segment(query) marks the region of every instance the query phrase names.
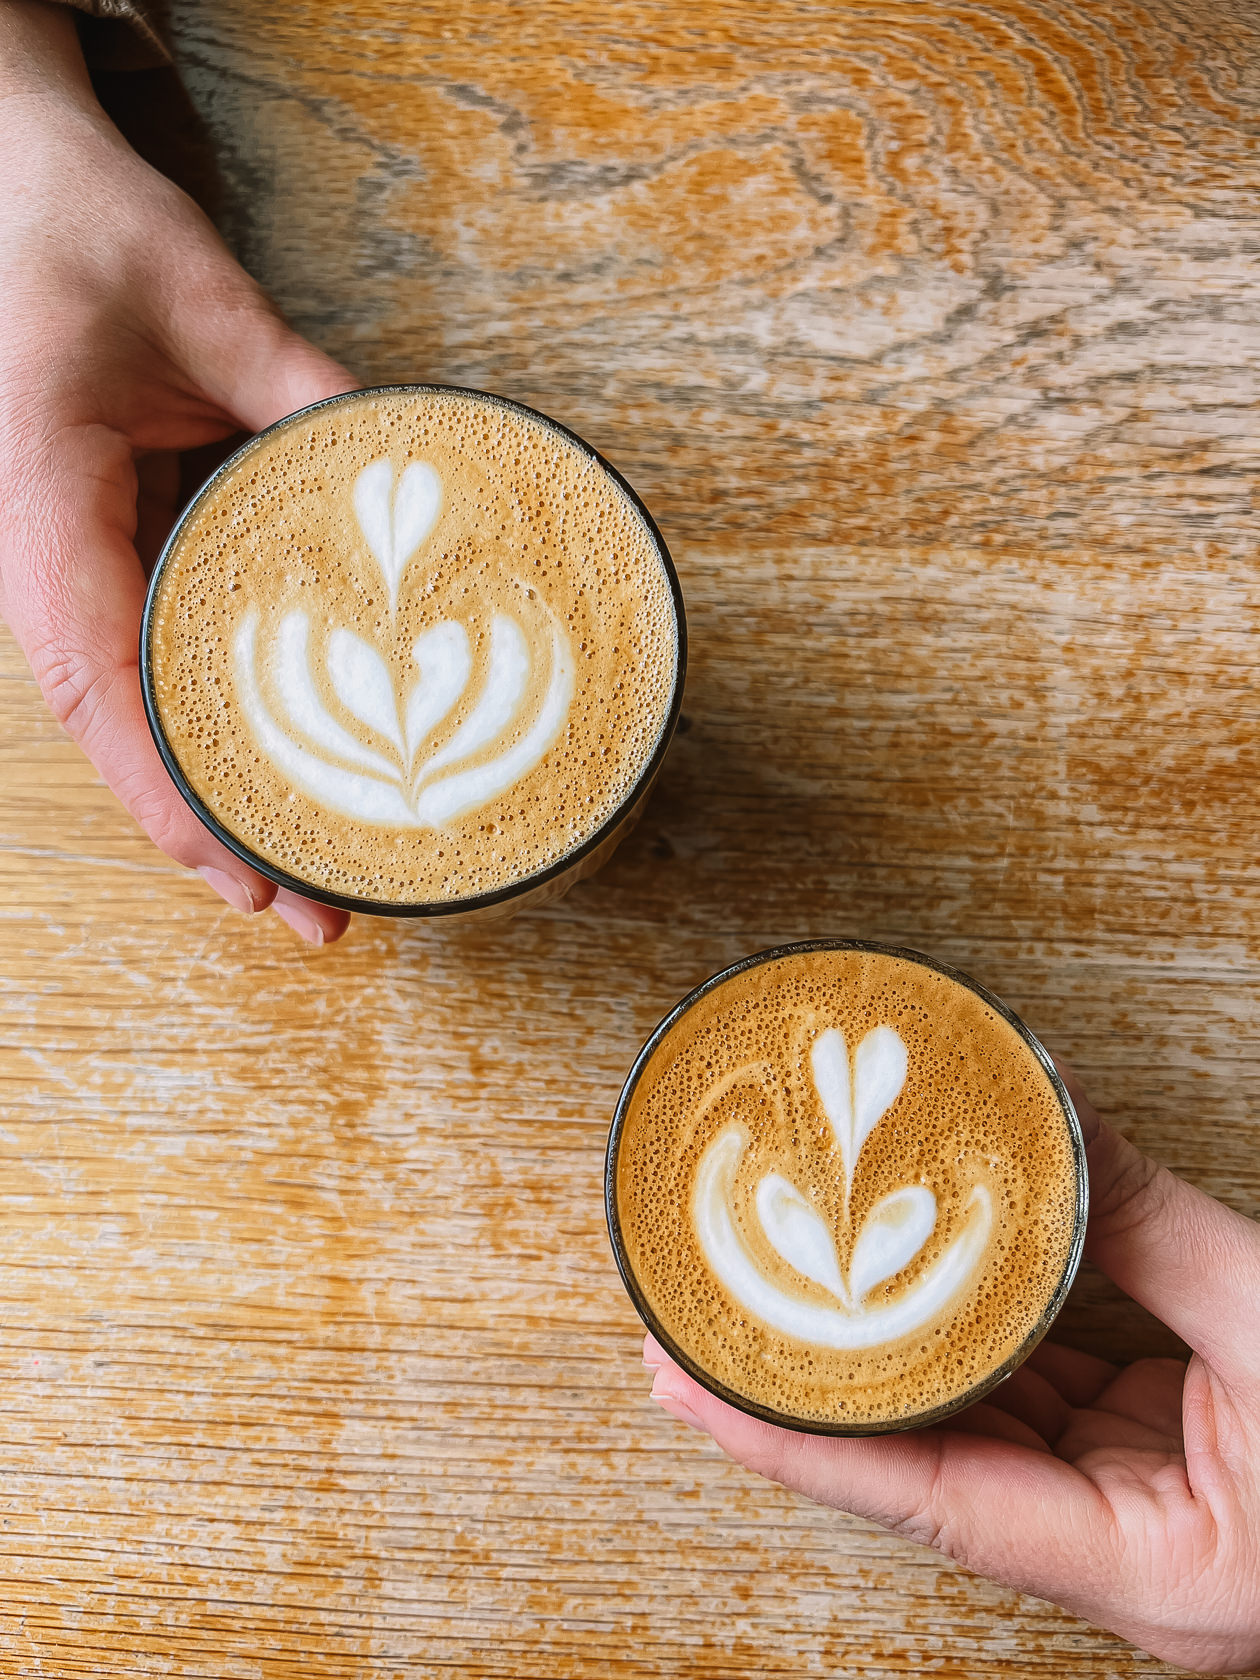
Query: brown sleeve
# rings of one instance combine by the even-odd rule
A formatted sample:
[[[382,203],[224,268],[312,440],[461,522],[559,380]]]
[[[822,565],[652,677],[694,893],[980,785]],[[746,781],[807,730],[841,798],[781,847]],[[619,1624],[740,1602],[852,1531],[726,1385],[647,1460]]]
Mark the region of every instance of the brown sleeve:
[[[85,57],[92,70],[119,70],[152,68],[169,64],[171,56],[165,40],[162,0],[63,0],[81,12],[80,31]]]

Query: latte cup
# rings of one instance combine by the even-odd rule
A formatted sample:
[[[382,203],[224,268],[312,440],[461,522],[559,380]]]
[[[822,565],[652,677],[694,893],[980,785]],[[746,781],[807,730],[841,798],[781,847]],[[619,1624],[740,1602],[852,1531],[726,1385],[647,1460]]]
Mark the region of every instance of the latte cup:
[[[718,1398],[765,1422],[820,1435],[874,1435],[935,1424],[982,1398],[1026,1360],[1054,1322],[1076,1273],[1084,1242],[1088,1192],[1084,1140],[1071,1100],[1047,1052],[1013,1011],[972,978],[921,953],[866,941],[826,940],[777,947],[748,957],[697,987],[662,1020],[639,1053],[620,1094],[607,1143],[605,1209],[615,1262],[639,1317],[676,1363]]]
[[[677,575],[659,530],[631,486],[596,450],[564,426],[512,400],[455,387],[404,384],[346,393],[292,414],[247,442],[200,488],[171,533],[150,580],[140,640],[145,711],[159,754],[184,799],[216,838],[267,878],[306,897],[347,910],[392,916],[476,919],[502,916],[554,899],[602,864],[638,818],[677,724],[686,668],[686,619]]]

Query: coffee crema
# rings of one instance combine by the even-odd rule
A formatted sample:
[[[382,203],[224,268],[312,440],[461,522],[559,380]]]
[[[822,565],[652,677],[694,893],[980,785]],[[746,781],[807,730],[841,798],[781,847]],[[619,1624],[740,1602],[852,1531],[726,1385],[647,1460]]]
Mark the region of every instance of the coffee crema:
[[[700,1381],[776,1420],[854,1433],[906,1426],[974,1395],[1034,1345],[1076,1269],[1083,1227],[1083,1154],[1071,1106],[1014,1019],[958,976],[910,953],[860,946],[802,947],[755,959],[708,984],[657,1032],[623,1092],[610,1141],[608,1187],[610,1226],[622,1271],[644,1319]]]
[[[599,834],[634,799],[675,712],[682,632],[667,555],[637,499],[591,450],[543,417],[499,398],[439,387],[397,387],[350,394],[294,416],[253,440],[208,483],[173,534],[155,579],[146,623],[150,708],[180,775],[211,820],[262,863],[325,895],[367,905],[449,904],[496,894],[552,869]]]

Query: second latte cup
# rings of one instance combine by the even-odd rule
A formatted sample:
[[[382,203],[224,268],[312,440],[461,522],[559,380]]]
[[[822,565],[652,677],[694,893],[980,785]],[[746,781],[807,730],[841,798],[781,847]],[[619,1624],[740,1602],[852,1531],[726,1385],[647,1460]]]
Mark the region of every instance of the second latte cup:
[[[594,449],[559,423],[508,399],[453,387],[405,384],[352,392],[293,414],[247,442],[204,484],[171,533],[150,581],[141,636],[142,683],[149,725],[169,773],[196,815],[227,847],[276,884],[335,907],[390,916],[487,918],[553,899],[600,865],[633,825],[659,770],[678,718],[686,666],[686,621],[676,572],[658,529],[633,489]]]
[[[1088,1205],[1084,1139],[1070,1098],[1046,1051],[1010,1008],[969,976],[918,952],[857,940],[822,940],[764,950],[715,975],[679,1002],[649,1037],[625,1082],[610,1130],[605,1173],[606,1214],[616,1263],[640,1318],[676,1363],[716,1396],[765,1422],[821,1435],[871,1435],[935,1424],[983,1397],[1033,1352],[1061,1307],[1081,1259]]]

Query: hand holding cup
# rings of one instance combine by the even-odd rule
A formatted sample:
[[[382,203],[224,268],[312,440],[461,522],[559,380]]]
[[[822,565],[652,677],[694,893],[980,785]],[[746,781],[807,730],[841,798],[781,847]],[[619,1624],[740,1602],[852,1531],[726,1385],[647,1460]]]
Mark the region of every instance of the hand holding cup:
[[[289,329],[192,201],[134,154],[100,109],[88,81],[69,8],[7,0],[0,7],[0,287],[7,317],[0,341],[0,448],[5,464],[5,493],[0,511],[0,603],[52,710],[155,843],[242,911],[273,908],[303,936],[318,943],[337,938],[349,924],[346,913],[281,890],[222,846],[193,815],[172,785],[149,735],[141,698],[137,652],[146,575],[176,512],[177,453],[267,425],[293,409],[355,386],[347,372]]]
[[[1156,1164],[1101,1121],[1068,1070],[1063,1070],[1087,1140],[1092,1205],[1085,1253],[1131,1296],[1167,1323],[1194,1350],[1190,1362],[1146,1358],[1124,1366],[1045,1341],[1003,1385],[941,1426],[883,1438],[827,1439],[773,1426],[726,1404],[684,1373],[649,1335],[643,1358],[654,1373],[652,1396],[672,1416],[705,1433],[742,1465],[822,1503],[865,1517],[1009,1586],[1052,1600],[1165,1660],[1210,1673],[1241,1672],[1260,1657],[1260,1229]]]

